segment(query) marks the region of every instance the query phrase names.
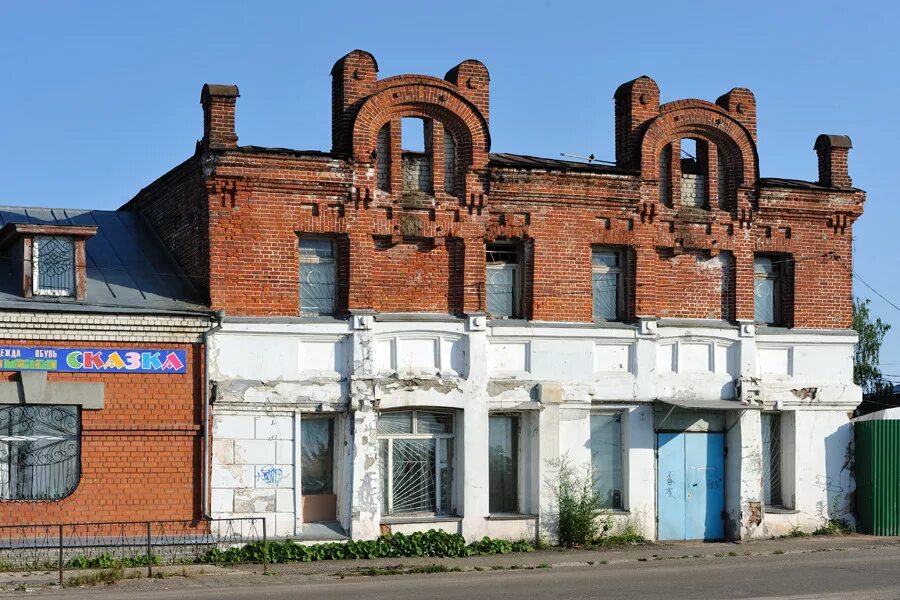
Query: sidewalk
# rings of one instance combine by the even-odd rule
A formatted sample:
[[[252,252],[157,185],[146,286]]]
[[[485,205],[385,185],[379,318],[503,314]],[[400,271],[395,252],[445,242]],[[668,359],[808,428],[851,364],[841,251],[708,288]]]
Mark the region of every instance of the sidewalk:
[[[723,559],[739,557],[887,548],[897,548],[900,544],[900,537],[878,537],[859,535],[846,535],[752,541],[735,543],[727,542],[705,543],[699,542],[667,543],[653,543],[599,550],[569,550],[556,548],[534,552],[460,558],[438,558],[430,557],[327,561],[268,565],[268,574],[301,579],[312,578],[399,574],[407,572],[451,571],[472,571],[557,568],[604,564],[636,563],[661,560],[696,559]],[[155,577],[184,577],[196,580],[244,578],[262,573],[262,564],[221,566],[203,565],[178,565],[153,567]],[[53,586],[58,582],[57,571],[0,572],[0,593]],[[146,578],[146,568],[124,569],[124,579]],[[66,580],[97,574],[104,570],[65,571]]]

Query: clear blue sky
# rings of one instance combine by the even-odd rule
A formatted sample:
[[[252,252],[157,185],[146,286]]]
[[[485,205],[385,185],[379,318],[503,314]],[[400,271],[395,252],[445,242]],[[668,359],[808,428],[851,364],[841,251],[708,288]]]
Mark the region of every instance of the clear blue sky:
[[[897,198],[900,85],[900,8],[893,2],[582,2],[574,1],[514,2],[232,2],[3,2],[0,6],[0,204],[98,208],[116,208],[152,180],[190,155],[203,127],[198,95],[204,81],[240,85],[237,126],[241,144],[330,150],[330,68],[337,58],[357,47],[375,54],[382,77],[402,73],[442,74],[464,58],[480,58],[491,72],[491,121],[493,150],[554,157],[563,152],[614,158],[612,94],[618,84],[645,73],[657,80],[664,101],[689,97],[713,99],[734,86],[749,87],[757,95],[761,175],[815,180],[817,160],[811,146],[819,132],[849,134],[854,142],[849,165],[854,184],[869,191],[866,213],[855,228],[857,273],[900,306],[896,240],[900,231],[900,202]],[[900,313],[857,282],[856,294],[871,298],[874,312],[895,326],[882,351],[883,372],[900,375]]]

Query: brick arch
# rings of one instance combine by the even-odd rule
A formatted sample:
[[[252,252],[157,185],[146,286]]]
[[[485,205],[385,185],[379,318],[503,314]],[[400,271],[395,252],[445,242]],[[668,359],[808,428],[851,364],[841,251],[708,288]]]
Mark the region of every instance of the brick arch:
[[[422,76],[398,76],[379,81],[379,89],[362,103],[353,124],[352,154],[355,160],[364,163],[371,161],[371,154],[376,146],[378,134],[382,127],[394,117],[415,117],[431,119],[442,124],[454,138],[462,164],[475,169],[486,168],[490,146],[490,136],[487,121],[472,103],[459,94],[451,84],[439,79]]]
[[[660,110],[661,114],[650,123],[641,141],[641,178],[649,180],[659,180],[659,157],[665,146],[678,139],[691,138],[710,141],[723,151],[733,173],[739,174],[739,186],[754,187],[759,176],[757,148],[749,131],[721,108],[711,103],[698,100],[683,100],[664,105]]]

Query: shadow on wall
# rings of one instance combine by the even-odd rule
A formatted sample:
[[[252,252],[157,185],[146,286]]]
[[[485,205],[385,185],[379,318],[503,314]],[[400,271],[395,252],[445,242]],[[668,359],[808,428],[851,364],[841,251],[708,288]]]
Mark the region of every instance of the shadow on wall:
[[[825,437],[825,473],[816,475],[813,485],[817,488],[825,491],[826,500],[819,500],[816,505],[816,517],[825,525],[831,520],[846,521],[847,525],[852,527],[855,523],[855,466],[853,440],[853,424],[848,422],[837,428],[835,432]]]

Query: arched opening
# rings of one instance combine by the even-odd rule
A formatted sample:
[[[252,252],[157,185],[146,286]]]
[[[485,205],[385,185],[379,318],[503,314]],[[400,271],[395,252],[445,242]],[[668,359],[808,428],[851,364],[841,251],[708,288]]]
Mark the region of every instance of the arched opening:
[[[682,138],[680,142],[681,158],[680,156],[681,175],[680,188],[682,206],[690,208],[709,209],[708,183],[709,179],[709,146],[705,141],[693,138]]]
[[[401,119],[401,153],[403,194],[432,194],[432,146],[431,141],[433,128],[430,120],[413,117],[406,117]]]

